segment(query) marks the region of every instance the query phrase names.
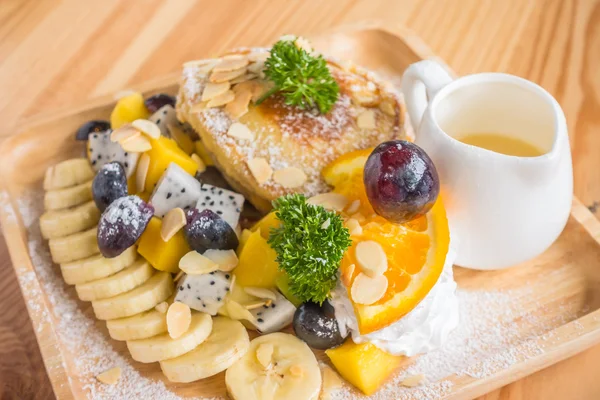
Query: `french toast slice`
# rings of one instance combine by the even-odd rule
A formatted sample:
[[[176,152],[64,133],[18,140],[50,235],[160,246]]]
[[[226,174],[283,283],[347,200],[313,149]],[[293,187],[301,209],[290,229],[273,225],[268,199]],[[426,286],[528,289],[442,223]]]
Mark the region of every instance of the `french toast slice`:
[[[244,115],[234,118],[226,105],[213,107],[210,101],[203,101],[203,93],[211,77],[211,69],[220,59],[185,63],[177,103],[177,116],[183,122],[187,122],[196,130],[218,169],[233,188],[244,195],[255,207],[264,212],[271,210],[271,201],[285,194],[298,192],[303,193],[308,197],[331,190],[321,176],[321,170],[334,159],[350,151],[373,147],[384,141],[405,138],[403,107],[397,94],[376,78],[374,74],[354,65],[340,63],[327,59],[328,66],[340,89],[339,97],[331,111],[323,115],[314,110],[305,110],[285,104],[284,98],[276,93],[257,106],[254,102],[259,96],[254,95]],[[239,76],[232,79],[231,92],[236,92],[236,83],[244,79],[258,87],[268,87],[261,65],[268,55],[268,49],[257,48],[241,50],[229,53],[223,57],[246,57],[249,61],[245,71],[230,74]],[[251,131],[251,138],[242,139],[227,134],[233,123],[241,123]],[[269,170],[266,175],[269,179],[261,181],[248,165],[257,159],[261,159],[262,165]],[[279,171],[293,166],[296,177],[294,185],[283,184]]]

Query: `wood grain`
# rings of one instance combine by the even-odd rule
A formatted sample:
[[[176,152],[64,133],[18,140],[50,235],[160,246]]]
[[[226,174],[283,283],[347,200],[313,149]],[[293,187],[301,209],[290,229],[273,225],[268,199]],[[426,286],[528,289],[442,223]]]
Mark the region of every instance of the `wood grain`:
[[[600,171],[597,152],[600,147],[600,136],[596,133],[600,125],[600,5],[598,1],[552,0],[507,1],[453,0],[408,0],[328,1],[306,0],[301,2],[224,0],[218,1],[146,0],[142,3],[113,0],[83,2],[76,0],[3,0],[0,6],[0,98],[1,136],[11,135],[22,119],[41,113],[51,114],[64,106],[74,106],[90,97],[115,91],[177,70],[184,60],[210,55],[225,47],[239,45],[267,44],[283,33],[312,34],[339,24],[373,18],[405,24],[420,36],[459,74],[483,71],[501,71],[517,74],[541,84],[554,95],[565,110],[570,131],[574,157],[576,195],[599,216],[600,212]],[[0,341],[0,388],[10,387],[2,393],[2,398],[47,398],[51,392],[40,358],[5,248],[0,248],[0,276],[4,296],[0,306],[1,315],[0,332],[9,331],[12,339]],[[487,399],[593,399],[600,397],[600,383],[594,376],[600,364],[600,346],[483,397]]]

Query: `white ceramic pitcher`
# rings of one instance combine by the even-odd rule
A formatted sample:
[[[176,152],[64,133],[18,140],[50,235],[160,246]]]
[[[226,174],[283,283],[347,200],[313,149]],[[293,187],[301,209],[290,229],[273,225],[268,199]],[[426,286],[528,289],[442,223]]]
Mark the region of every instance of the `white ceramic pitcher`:
[[[541,87],[525,79],[503,73],[484,73],[471,75],[453,80],[443,67],[433,61],[425,60],[412,65],[403,73],[402,88],[409,114],[416,132],[416,143],[426,151],[435,163],[441,181],[443,198],[447,209],[451,231],[458,243],[456,264],[475,269],[496,269],[508,267],[535,257],[549,247],[563,230],[570,212],[573,186],[571,155],[565,118],[557,101]],[[519,157],[505,155],[463,143],[455,139],[470,133],[497,133],[522,139],[540,149],[544,154],[537,157]]]

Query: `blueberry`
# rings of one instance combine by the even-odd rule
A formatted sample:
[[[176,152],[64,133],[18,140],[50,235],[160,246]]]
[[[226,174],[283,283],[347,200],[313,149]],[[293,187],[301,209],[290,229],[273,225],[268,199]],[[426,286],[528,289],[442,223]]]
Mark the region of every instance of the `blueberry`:
[[[145,99],[145,105],[150,113],[154,113],[164,106],[166,105],[170,105],[175,108],[176,99],[172,96],[164,93],[153,95]]]
[[[119,255],[128,248],[134,245],[141,236],[154,213],[154,208],[137,196],[131,195],[132,196],[122,197],[112,202],[104,212],[101,217],[98,226],[97,238],[100,251],[105,258],[113,258]]]
[[[90,134],[96,132],[102,132],[110,129],[110,123],[105,120],[91,120],[81,125],[77,131],[75,136],[76,140],[81,141],[87,141]]]
[[[192,249],[202,253],[209,249],[228,250],[237,248],[239,243],[237,236],[229,224],[212,211],[207,209],[200,212],[197,208],[193,208],[186,211],[187,224],[184,229],[185,236],[189,245]]]
[[[128,195],[127,179],[125,171],[122,165],[117,162],[112,162],[104,165],[94,178],[92,186],[92,193],[94,201],[99,209],[103,211],[114,201],[119,198],[126,196]]]
[[[295,311],[293,322],[293,328],[296,336],[304,341],[312,348],[323,350],[339,346],[344,342],[344,338],[340,333],[337,321],[334,315],[334,309],[327,301],[321,306],[315,303],[304,303]]]

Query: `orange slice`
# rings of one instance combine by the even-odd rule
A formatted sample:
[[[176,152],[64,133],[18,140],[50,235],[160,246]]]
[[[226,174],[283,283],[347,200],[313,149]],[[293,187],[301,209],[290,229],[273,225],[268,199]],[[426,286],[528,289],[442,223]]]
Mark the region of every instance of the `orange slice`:
[[[346,154],[333,162],[323,170],[324,179],[335,188],[334,192],[344,194],[349,200],[350,205],[357,200],[361,201],[357,211],[365,218],[358,218],[363,231],[352,236],[352,245],[345,254],[340,267],[343,281],[347,286],[349,298],[352,302],[350,291],[353,281],[360,272],[356,258],[356,246],[359,242],[369,240],[379,243],[387,254],[388,268],[384,274],[389,282],[386,292],[377,302],[367,305],[353,303],[360,333],[367,334],[381,329],[395,322],[415,308],[433,287],[441,275],[449,245],[449,232],[445,209],[440,198],[426,215],[404,224],[392,223],[375,214],[368,200],[363,182],[363,168],[371,149],[367,149]],[[352,207],[352,215],[356,216],[356,207]],[[349,213],[342,212],[343,217],[350,217]]]

